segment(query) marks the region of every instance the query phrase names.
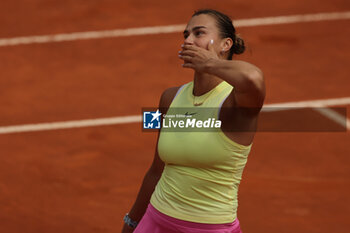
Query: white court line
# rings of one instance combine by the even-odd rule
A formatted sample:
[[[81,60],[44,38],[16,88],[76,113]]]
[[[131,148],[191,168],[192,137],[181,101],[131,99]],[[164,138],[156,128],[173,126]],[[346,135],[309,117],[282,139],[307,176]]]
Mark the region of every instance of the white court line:
[[[176,25],[160,26],[134,28],[110,30],[80,32],[57,34],[50,35],[32,36],[9,38],[4,38],[0,39],[0,47],[39,43],[46,43],[81,40],[95,39],[119,37],[129,36],[146,35],[181,32],[185,29],[186,24],[180,24]],[[350,10],[345,12],[336,12],[312,14],[268,17],[245,19],[240,19],[234,20],[234,25],[237,27],[245,27],[269,25],[284,24],[307,22],[312,22],[332,20],[345,20],[350,19]]]
[[[44,123],[32,124],[9,126],[4,126],[0,127],[0,134],[5,134],[36,131],[52,130],[65,129],[86,127],[101,126],[120,124],[133,123],[142,122],[142,115],[133,115],[131,116],[127,116],[106,118],[90,119],[71,121]],[[321,107],[345,105],[350,105],[350,97],[345,98],[341,98],[318,100],[306,101],[290,102],[286,103],[268,104],[264,105],[264,109],[273,107],[278,109],[274,111],[280,111],[294,107]],[[349,130],[350,121],[347,119],[347,127]]]
[[[120,124],[133,123],[142,121],[142,115],[134,115],[132,116],[113,117],[109,118],[87,119],[83,120],[69,121],[58,122],[46,123],[28,124],[24,125],[6,126],[0,127],[0,134],[18,133],[23,132],[39,131],[52,130],[65,129],[76,128],[89,127],[100,126]]]
[[[314,110],[325,116],[330,119],[337,123],[341,126],[343,127],[345,126],[347,130],[350,130],[350,120],[345,117],[337,112],[331,109],[327,108],[314,108]]]
[[[317,100],[305,101],[289,102],[283,103],[267,104],[263,107],[262,111],[268,112],[286,110],[294,108],[313,107],[317,108],[318,107],[337,106],[342,105],[346,105],[350,104],[350,97],[346,97],[342,98],[326,99]]]

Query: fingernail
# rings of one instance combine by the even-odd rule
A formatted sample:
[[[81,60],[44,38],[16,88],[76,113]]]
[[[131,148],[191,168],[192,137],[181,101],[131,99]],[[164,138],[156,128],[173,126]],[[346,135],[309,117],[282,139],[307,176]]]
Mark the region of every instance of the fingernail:
[[[183,49],[184,45],[184,44],[182,44],[181,46]]]
[[[183,53],[181,52],[183,51],[178,51],[179,54]]]
[[[210,43],[213,44],[214,42],[213,38],[212,40],[211,38]]]

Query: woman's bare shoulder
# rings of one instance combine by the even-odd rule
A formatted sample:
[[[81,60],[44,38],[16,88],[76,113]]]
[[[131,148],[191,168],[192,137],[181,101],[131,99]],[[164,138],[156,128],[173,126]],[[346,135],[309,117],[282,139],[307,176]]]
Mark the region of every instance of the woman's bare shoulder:
[[[168,88],[165,90],[163,92],[160,99],[159,106],[161,108],[167,108],[169,107],[177,92],[181,86],[176,86],[178,87],[172,87]]]

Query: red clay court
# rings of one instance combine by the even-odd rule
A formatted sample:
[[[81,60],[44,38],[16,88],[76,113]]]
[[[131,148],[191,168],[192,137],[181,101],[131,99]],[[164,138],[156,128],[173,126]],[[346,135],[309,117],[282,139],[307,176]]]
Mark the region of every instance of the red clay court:
[[[181,29],[196,9],[209,7],[220,10],[233,17],[237,30],[248,46],[247,52],[237,58],[253,63],[262,69],[265,75],[267,90],[266,107],[276,103],[294,106],[306,106],[314,104],[325,107],[326,112],[316,114],[318,118],[336,125],[339,118],[349,121],[343,132],[258,132],[240,185],[238,215],[243,233],[346,233],[350,231],[350,146],[349,122],[350,93],[349,67],[350,63],[350,2],[346,0],[306,1],[215,1],[96,1],[45,1],[41,0],[2,2],[0,9],[0,67],[1,71],[0,88],[1,97],[0,132],[0,233],[120,232],[124,215],[131,207],[145,173],[152,161],[157,134],[141,132],[141,107],[156,107],[161,93],[164,89],[191,81],[193,72],[182,68],[177,54],[183,41]],[[347,109],[347,116],[335,112],[329,107],[342,107]]]

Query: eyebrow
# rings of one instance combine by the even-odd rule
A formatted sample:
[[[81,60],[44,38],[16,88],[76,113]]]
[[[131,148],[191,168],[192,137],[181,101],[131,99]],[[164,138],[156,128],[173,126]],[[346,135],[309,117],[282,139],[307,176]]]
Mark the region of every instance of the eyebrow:
[[[193,28],[192,31],[193,31],[203,28],[207,28],[204,26],[197,26]],[[183,34],[188,33],[188,30],[184,30],[183,33]]]

